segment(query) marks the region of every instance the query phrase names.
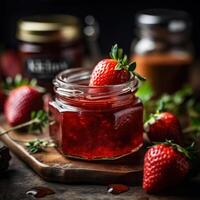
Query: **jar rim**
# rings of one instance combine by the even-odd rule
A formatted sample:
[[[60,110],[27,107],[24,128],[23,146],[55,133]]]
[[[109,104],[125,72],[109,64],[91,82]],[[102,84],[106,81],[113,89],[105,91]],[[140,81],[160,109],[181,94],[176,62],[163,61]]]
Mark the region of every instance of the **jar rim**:
[[[92,86],[80,84],[76,83],[76,81],[87,80],[90,76],[93,69],[90,67],[82,67],[78,68],[68,69],[61,72],[57,75],[53,81],[54,87],[54,91],[58,94],[63,96],[64,95],[70,95],[67,93],[70,93],[73,97],[72,93],[77,95],[80,96],[84,94],[85,93],[91,93],[88,91],[98,90],[98,95],[94,93],[93,92],[93,97],[97,95],[98,97],[108,95],[120,95],[129,92],[135,92],[137,89],[138,85],[138,81],[136,78],[132,78],[128,81],[124,83],[114,85],[96,86]],[[79,72],[79,76],[77,75]]]

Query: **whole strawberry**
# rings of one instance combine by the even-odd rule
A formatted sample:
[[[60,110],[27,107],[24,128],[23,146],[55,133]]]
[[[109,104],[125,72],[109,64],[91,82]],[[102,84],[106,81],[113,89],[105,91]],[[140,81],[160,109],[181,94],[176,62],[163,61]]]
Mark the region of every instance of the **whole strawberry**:
[[[36,87],[28,85],[24,85],[12,90],[9,95],[5,103],[4,109],[4,113],[8,123],[12,126],[15,126],[25,122],[29,120],[31,115],[32,110],[33,111],[37,111],[43,108],[43,101],[42,97],[43,95]]]
[[[153,142],[164,142],[167,138],[167,140],[171,140],[178,144],[182,144],[183,136],[180,123],[176,116],[169,112],[161,112],[163,113],[158,113],[151,116],[149,120],[145,123],[144,128],[145,132],[146,132],[149,139]]]
[[[112,47],[110,54],[111,59],[105,59],[99,62],[95,67],[93,71],[90,79],[89,86],[96,86],[113,85],[120,84],[129,81],[132,77],[136,77],[141,80],[145,79],[135,72],[134,71],[136,67],[136,63],[135,62],[128,64],[128,60],[126,55],[123,55],[123,50],[120,48],[118,48],[117,44]]]
[[[161,192],[162,191],[177,185],[182,182],[188,173],[190,168],[190,165],[187,157],[188,155],[187,151],[178,145],[174,144],[173,144],[169,141],[167,142],[162,144],[158,144],[152,147],[146,152],[144,160],[143,188],[146,192],[153,193]]]

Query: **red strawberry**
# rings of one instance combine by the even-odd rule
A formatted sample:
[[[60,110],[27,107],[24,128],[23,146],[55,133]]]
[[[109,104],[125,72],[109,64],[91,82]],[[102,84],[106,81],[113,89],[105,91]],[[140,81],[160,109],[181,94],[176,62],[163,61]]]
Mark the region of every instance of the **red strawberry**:
[[[190,167],[189,160],[188,162],[186,150],[179,146],[180,145],[172,144],[169,140],[168,143],[159,144],[152,147],[146,152],[144,160],[143,188],[146,192],[153,193],[159,192],[177,185],[185,178],[189,171]]]
[[[93,71],[92,76],[90,80],[90,86],[96,86],[109,85],[113,85],[122,83],[127,82],[130,78],[130,74],[127,70],[121,69],[123,70],[115,70],[115,68],[118,63],[118,61],[113,59],[105,59],[101,61],[100,61],[95,67]]]
[[[11,91],[5,103],[4,112],[6,118],[8,122],[11,126],[15,126],[19,124],[23,123],[29,120],[32,111],[37,111],[43,108],[43,104],[42,93],[35,88],[37,87],[25,85],[17,88]]]
[[[132,63],[128,64],[127,56],[123,54],[123,50],[117,47],[119,46],[115,45],[114,45],[111,50],[110,54],[111,58],[109,59],[105,59],[99,62],[95,67],[93,71],[91,76],[89,85],[92,86],[97,86],[112,85],[119,84],[129,81],[132,75],[133,76],[143,80],[143,78],[135,72],[134,71],[136,67],[136,63]]]
[[[160,113],[152,115],[150,119],[145,123],[144,128],[150,141],[157,142],[164,142],[167,138],[167,140],[171,140],[178,144],[182,144],[183,137],[180,123],[176,116],[169,112],[162,112],[164,113]]]
[[[22,72],[22,62],[19,55],[18,54],[18,53],[12,50],[8,50],[6,51],[1,55],[0,62],[1,70],[4,77],[10,76],[8,77],[15,77],[17,74],[21,74]]]

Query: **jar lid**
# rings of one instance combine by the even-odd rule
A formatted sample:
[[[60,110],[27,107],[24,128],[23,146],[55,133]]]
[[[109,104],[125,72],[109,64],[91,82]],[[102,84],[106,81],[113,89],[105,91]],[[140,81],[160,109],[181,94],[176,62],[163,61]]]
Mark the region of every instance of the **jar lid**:
[[[18,24],[17,37],[19,40],[28,42],[39,43],[46,43],[51,42],[62,41],[71,42],[80,38],[81,36],[81,32],[80,23],[78,19],[76,17],[68,15],[50,15],[46,16],[35,16],[29,17],[19,20]]]
[[[178,32],[186,30],[191,24],[190,18],[188,14],[186,12],[182,11],[175,10],[161,9],[149,9],[139,12],[136,16],[136,23],[139,27],[144,26],[162,26],[167,27],[169,31],[174,32]]]

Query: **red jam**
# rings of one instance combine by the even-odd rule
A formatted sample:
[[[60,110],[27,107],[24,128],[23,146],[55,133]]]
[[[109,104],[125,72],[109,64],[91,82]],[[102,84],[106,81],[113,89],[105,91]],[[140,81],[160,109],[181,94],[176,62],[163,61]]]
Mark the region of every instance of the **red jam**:
[[[50,116],[55,122],[50,127],[50,135],[56,142],[60,151],[67,156],[90,160],[97,159],[111,159],[116,158],[135,152],[142,146],[143,140],[143,106],[141,102],[134,94],[137,84],[136,80],[121,85],[100,87],[91,88],[85,84],[89,78],[90,70],[86,69],[75,69],[65,71],[57,76],[54,82],[56,95],[56,100],[50,103]]]
[[[110,184],[108,187],[108,193],[109,193],[117,195],[128,191],[129,189],[130,188],[126,185],[120,184]]]

